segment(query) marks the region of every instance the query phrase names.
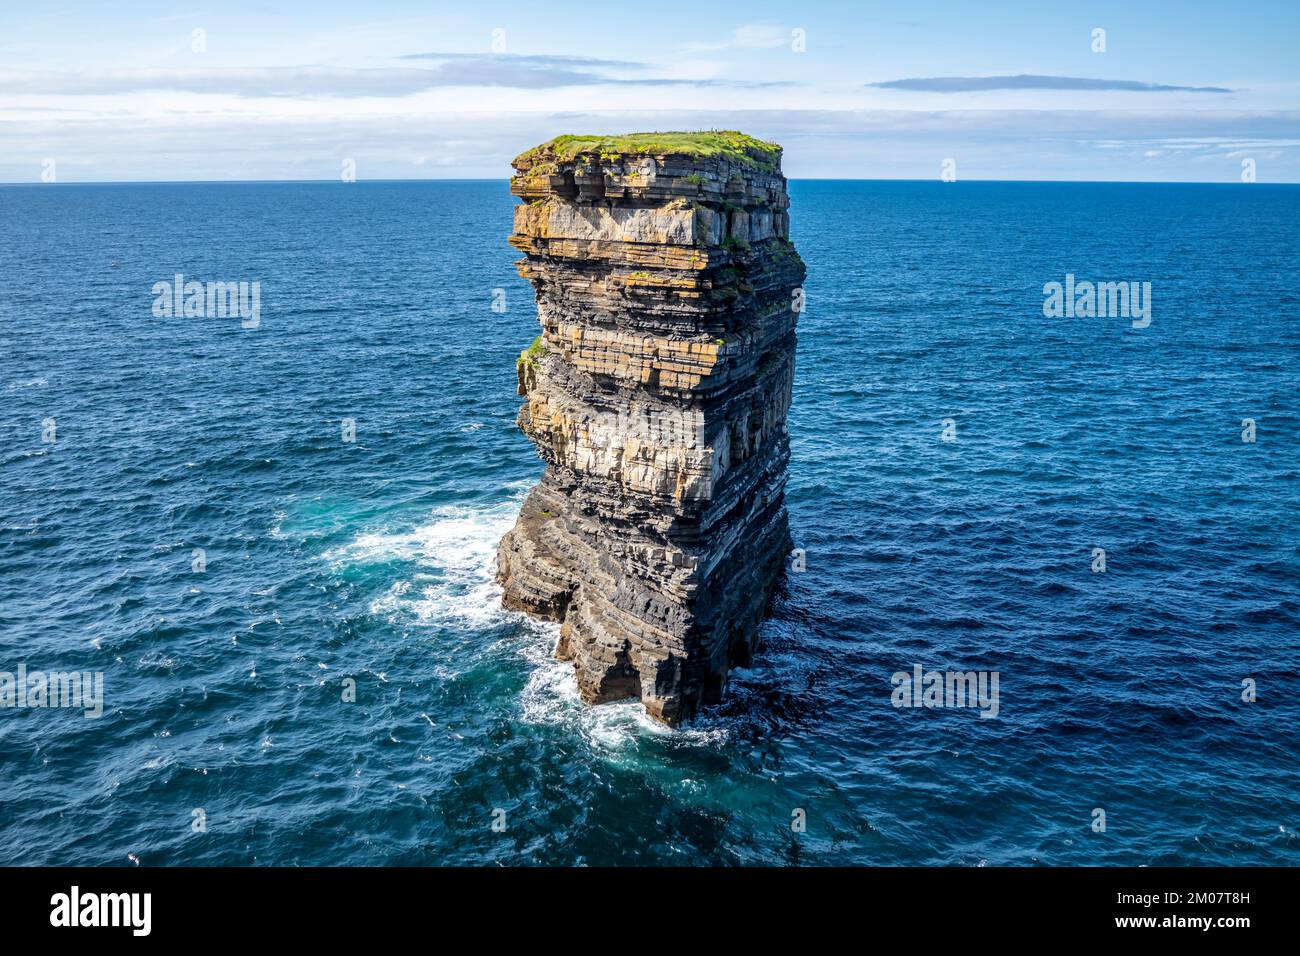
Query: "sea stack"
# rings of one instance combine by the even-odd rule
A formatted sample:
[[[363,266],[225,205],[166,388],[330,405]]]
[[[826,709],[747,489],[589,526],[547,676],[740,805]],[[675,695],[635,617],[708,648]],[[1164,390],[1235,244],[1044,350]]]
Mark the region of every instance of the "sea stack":
[[[556,138],[515,158],[511,192],[519,198],[510,243],[525,254],[517,269],[534,286],[542,335],[518,358],[519,424],[548,465],[497,552],[504,605],[562,623],[556,655],[574,664],[582,698],[591,704],[639,696],[649,715],[674,726],[723,697],[730,668],[751,664],[763,615],[792,550],[783,495],[789,458],[786,416],[791,401],[798,313],[802,308],[805,267],[788,238],[788,199],[779,146],[731,131]]]

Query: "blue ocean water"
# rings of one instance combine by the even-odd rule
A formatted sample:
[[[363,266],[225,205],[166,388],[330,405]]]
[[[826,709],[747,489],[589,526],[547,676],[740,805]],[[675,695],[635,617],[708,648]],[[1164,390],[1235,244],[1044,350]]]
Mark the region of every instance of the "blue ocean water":
[[[0,709],[0,834],[6,863],[131,864],[1295,864],[1300,863],[1300,455],[1298,449],[1300,188],[1265,186],[860,182],[793,182],[792,235],[809,268],[793,409],[789,513],[807,570],[788,575],[754,669],[735,673],[729,700],[679,732],[649,724],[635,703],[583,708],[568,667],[549,658],[556,630],[500,609],[491,571],[495,545],[542,466],[515,426],[514,357],[537,333],[532,297],[506,244],[513,202],[503,182],[49,186],[0,189],[0,669],[103,671],[108,704],[99,720],[66,710]],[[261,281],[261,327],[226,318],[154,317],[152,286],[178,273],[202,281]],[[1043,317],[1043,286],[1065,278],[1152,282],[1152,321]],[[923,668],[998,672],[1000,712],[892,707],[892,674]],[[1107,571],[1093,573],[1093,548],[1106,549]]]

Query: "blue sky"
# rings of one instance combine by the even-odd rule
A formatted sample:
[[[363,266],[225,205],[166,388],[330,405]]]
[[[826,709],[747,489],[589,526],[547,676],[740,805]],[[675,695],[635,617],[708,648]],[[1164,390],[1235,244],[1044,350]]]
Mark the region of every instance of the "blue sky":
[[[0,15],[0,182],[38,182],[47,159],[56,161],[58,181],[337,179],[344,159],[354,161],[359,178],[502,177],[513,155],[557,133],[734,127],[784,144],[791,177],[934,178],[949,157],[962,178],[1239,182],[1243,158],[1255,160],[1259,182],[1300,182],[1300,4],[1289,2],[998,3],[912,2],[701,3],[692,7],[521,3],[180,3],[51,1],[44,4],[7,4]],[[1105,52],[1097,52],[1096,29],[1105,30]]]

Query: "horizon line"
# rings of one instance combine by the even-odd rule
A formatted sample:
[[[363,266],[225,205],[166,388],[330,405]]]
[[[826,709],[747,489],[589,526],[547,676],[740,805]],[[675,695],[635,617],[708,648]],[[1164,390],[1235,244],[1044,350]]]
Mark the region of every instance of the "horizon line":
[[[50,183],[35,181],[0,181],[0,187],[19,186],[33,187],[135,185],[258,185],[281,184],[335,184],[346,186],[368,183],[480,183],[489,182],[508,183],[512,177],[425,177],[421,178],[371,178],[345,182],[337,178],[307,179],[229,179],[215,180],[193,179],[157,180],[78,180]],[[829,176],[787,177],[789,182],[892,182],[941,183],[948,185],[965,182],[974,183],[1108,184],[1115,185],[1244,185],[1289,186],[1300,185],[1300,180],[1244,183],[1238,180],[1189,180],[1167,179],[1138,180],[1118,179],[1002,179],[960,178],[949,184],[937,177],[916,178],[902,177],[839,177]]]

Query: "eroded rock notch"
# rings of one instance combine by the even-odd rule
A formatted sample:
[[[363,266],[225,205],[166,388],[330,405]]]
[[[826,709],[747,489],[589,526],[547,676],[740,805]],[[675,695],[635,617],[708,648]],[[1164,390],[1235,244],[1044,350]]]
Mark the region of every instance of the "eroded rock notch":
[[[788,239],[788,200],[779,147],[733,132],[557,138],[515,158],[511,191],[520,198],[510,242],[525,254],[517,269],[535,288],[542,334],[518,359],[519,392],[527,398],[517,420],[548,465],[498,552],[505,605],[563,623],[556,656],[574,663],[582,696],[589,704],[637,696],[652,716],[674,725],[722,697],[730,668],[750,664],[764,611],[791,549],[784,499],[788,457],[786,422],[794,374],[795,330],[806,268]]]

